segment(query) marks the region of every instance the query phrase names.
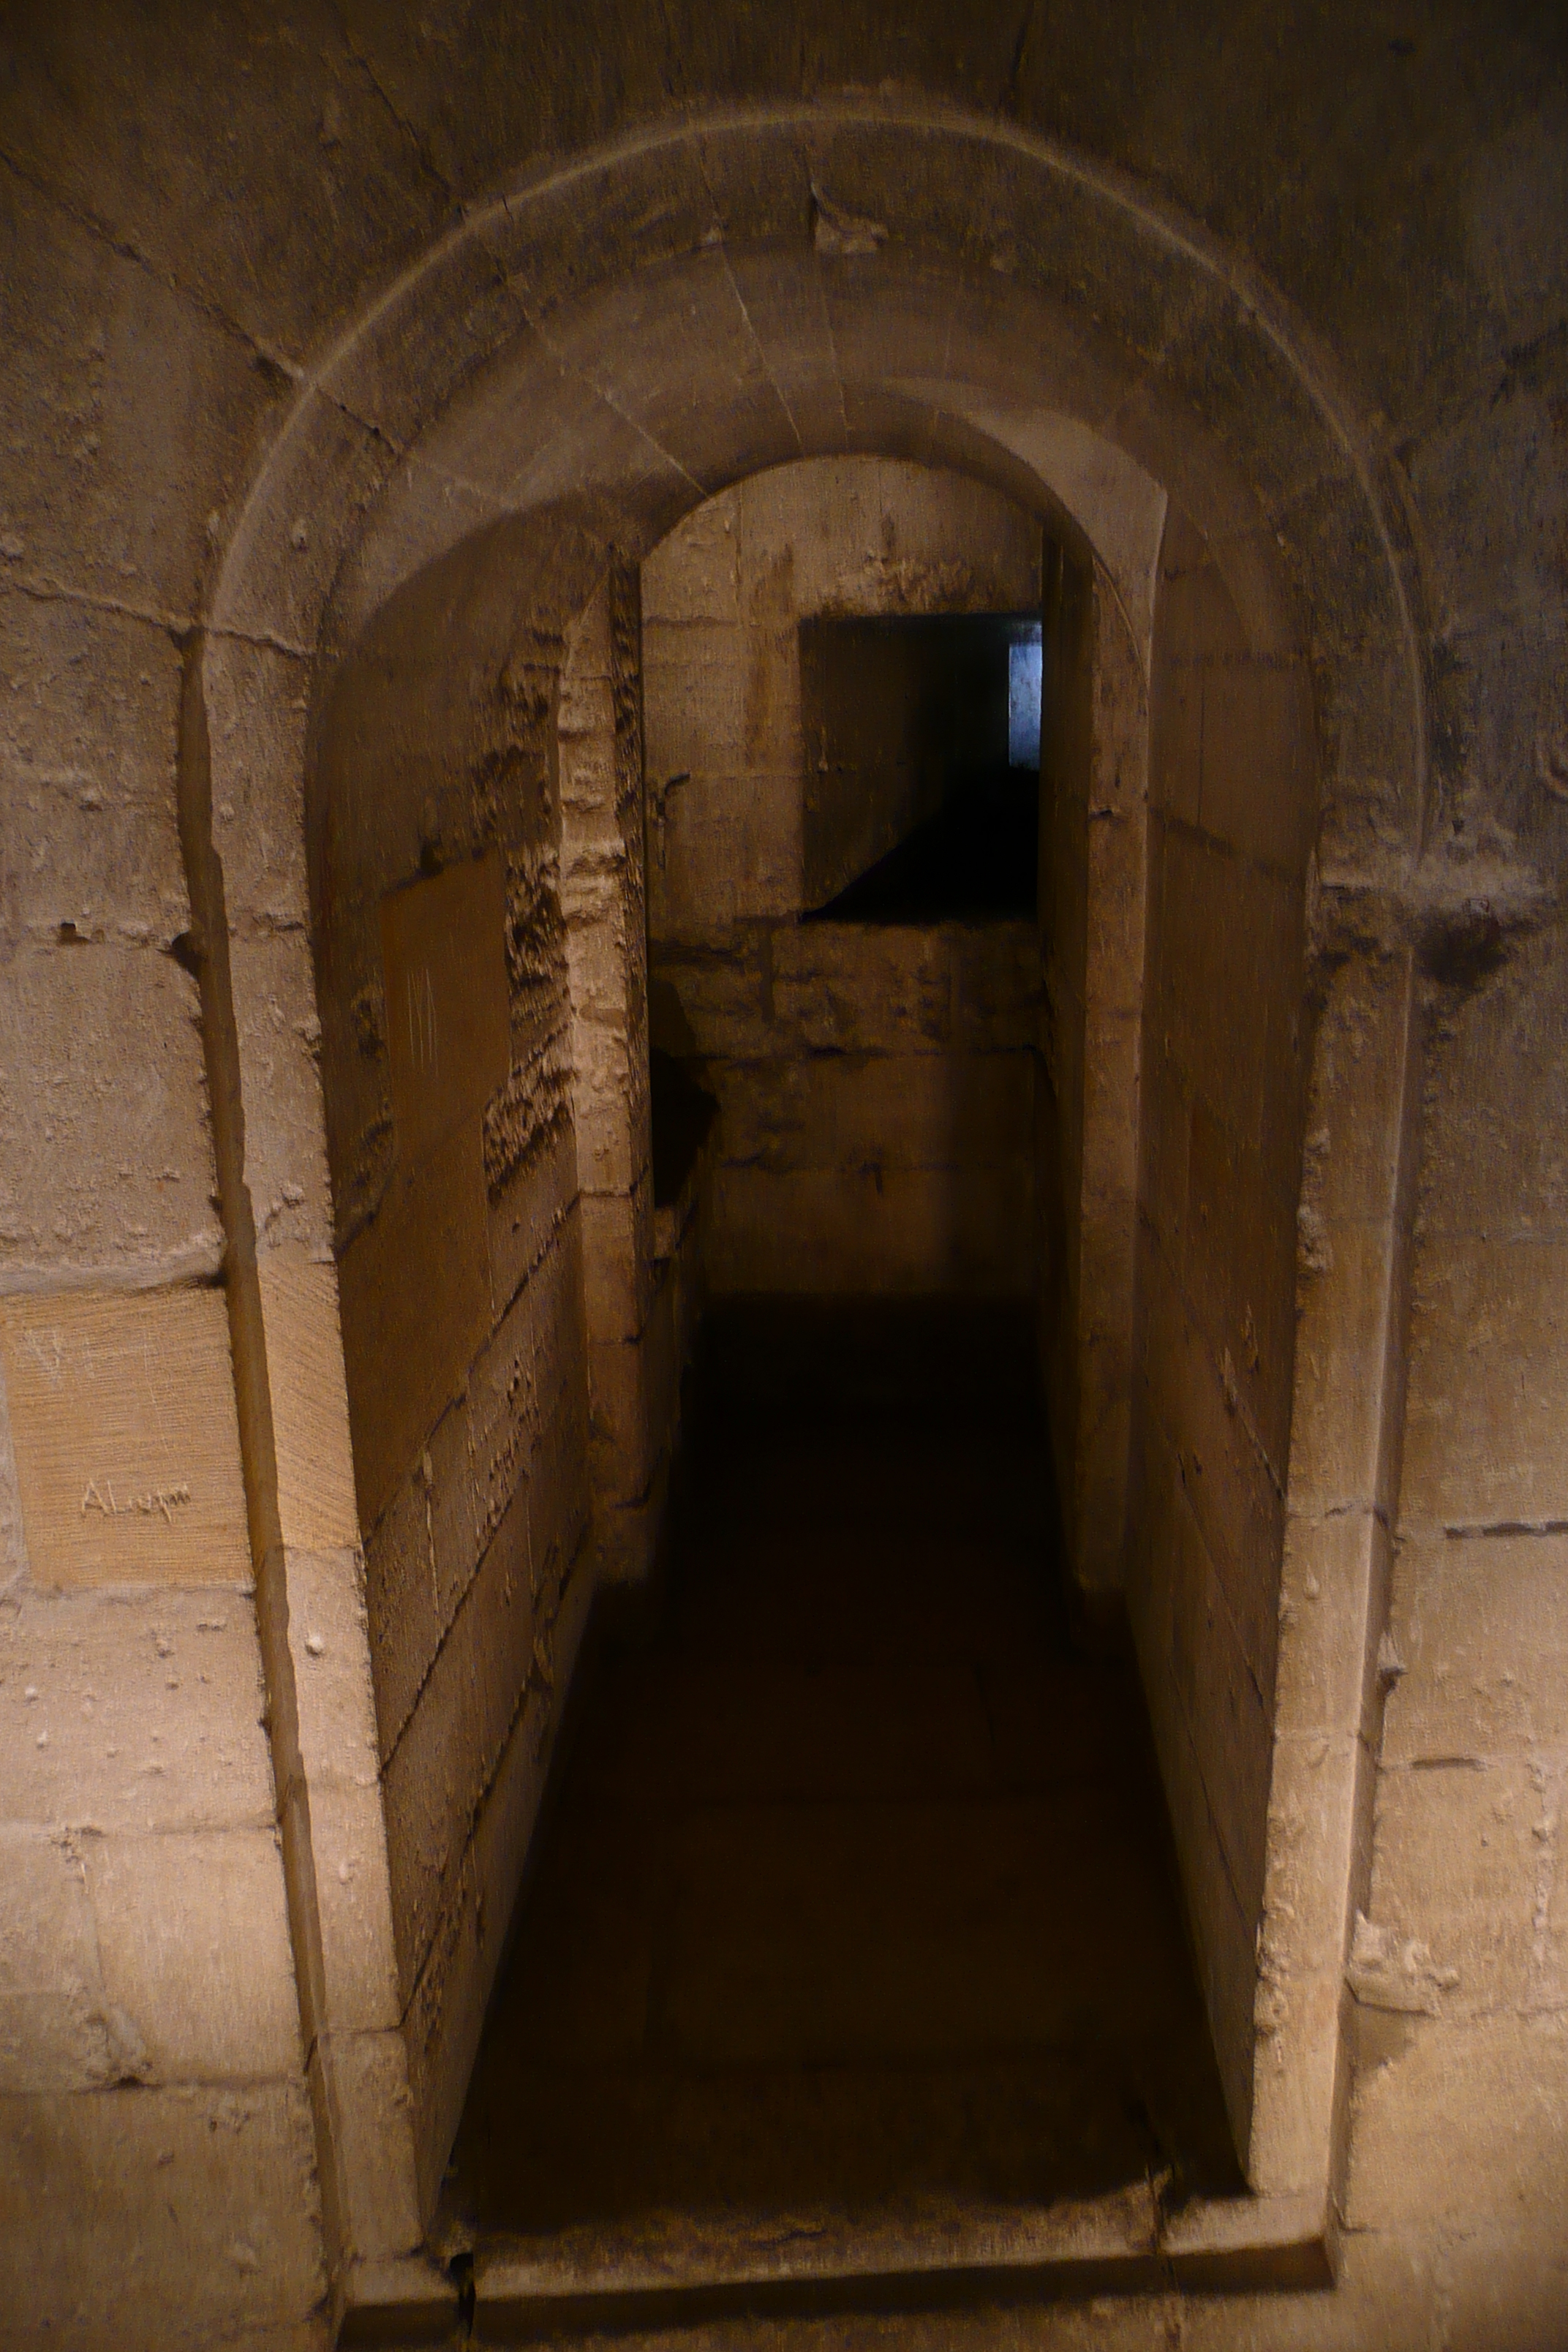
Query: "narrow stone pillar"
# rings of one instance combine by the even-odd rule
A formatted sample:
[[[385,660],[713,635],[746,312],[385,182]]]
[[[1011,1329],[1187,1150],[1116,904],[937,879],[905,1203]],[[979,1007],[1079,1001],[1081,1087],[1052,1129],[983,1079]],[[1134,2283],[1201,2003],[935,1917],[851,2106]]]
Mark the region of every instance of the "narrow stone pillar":
[[[191,657],[181,745],[182,826],[202,961],[203,1010],[241,1448],[301,2037],[335,2312],[384,2303],[445,2318],[450,2284],[423,2256],[405,2052],[401,2028],[336,1270],[302,839],[285,824],[299,747],[258,742],[245,722],[262,688],[257,670],[284,657],[230,641],[208,639]]]
[[[1374,1763],[1387,1685],[1380,1660],[1398,1493],[1421,1057],[1414,958],[1404,949],[1352,957],[1330,974],[1315,1035],[1300,1227],[1297,1363],[1279,1603],[1279,1648],[1268,1808],[1269,1863],[1258,1941],[1258,2063],[1247,2172],[1259,2195],[1330,2193],[1323,2171],[1345,2126],[1347,1977],[1356,1912],[1366,1897]]]
[[[1140,649],[1104,578],[1075,567],[1048,583],[1047,628],[1051,668],[1043,772],[1041,915],[1046,987],[1040,1119],[1041,1346],[1054,1456],[1070,1566],[1087,1622],[1104,1628],[1115,1623],[1125,1580],[1131,1404],[1148,843],[1149,705]]]
[[[581,1193],[590,1408],[590,1465],[599,1576],[608,1582],[636,1581],[647,1572],[667,1475],[675,1372],[673,1324],[655,1267],[647,1023],[640,599],[637,568],[616,563],[585,608],[572,638],[562,674],[559,709],[562,904],[567,936],[574,1098]]]

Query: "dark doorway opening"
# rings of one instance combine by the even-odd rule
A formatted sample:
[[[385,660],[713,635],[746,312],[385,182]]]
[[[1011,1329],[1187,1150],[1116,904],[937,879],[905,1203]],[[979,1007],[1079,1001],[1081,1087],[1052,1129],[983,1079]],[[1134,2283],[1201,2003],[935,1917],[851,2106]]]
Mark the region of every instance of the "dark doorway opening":
[[[718,1115],[718,1102],[696,1079],[687,1061],[655,1044],[649,1050],[650,1138],[655,1208],[672,1207],[678,1201]]]
[[[800,625],[800,673],[805,767],[803,819],[803,877],[808,915],[837,921],[907,922],[1034,915],[1037,904],[1042,653],[1040,619],[1028,614],[814,618]]]

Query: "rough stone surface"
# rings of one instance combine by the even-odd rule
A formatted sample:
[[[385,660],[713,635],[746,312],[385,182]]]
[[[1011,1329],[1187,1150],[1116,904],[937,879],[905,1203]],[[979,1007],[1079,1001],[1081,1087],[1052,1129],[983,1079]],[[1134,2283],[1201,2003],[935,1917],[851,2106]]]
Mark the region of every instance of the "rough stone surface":
[[[263,1826],[272,1818],[273,1797],[254,1607],[248,1592],[228,1586],[211,1590],[130,1588],[114,1593],[12,1591],[0,1612],[0,1718],[5,1727],[6,1819],[54,1830],[144,1832]]]
[[[1166,1453],[1131,1439],[1132,1513],[1163,1494],[1184,1532],[1131,1579],[1135,1612],[1172,1627],[1180,1562],[1184,1657],[1220,1598],[1247,1675],[1272,1715],[1266,1950],[1289,1952],[1287,1843],[1336,1859],[1336,1918],[1309,1905],[1314,1966],[1274,1990],[1315,2004],[1331,2089],[1300,2094],[1326,2146],[1334,2053],[1342,2050],[1349,2231],[1332,2294],[1175,2298],[799,2323],[801,2341],[1446,2346],[1453,2352],[1561,2344],[1563,2000],[1551,1824],[1562,1741],[1560,1148],[1565,954],[1555,907],[1568,841],[1568,152],[1561,27],[1552,12],[1465,1],[1401,19],[1326,4],[1281,32],[1256,0],[1186,14],[435,4],[132,20],[98,0],[12,11],[0,39],[0,1260],[6,1291],[208,1283],[220,1271],[190,912],[177,846],[175,649],[169,632],[211,624],[212,828],[228,875],[246,1169],[265,1247],[349,1254],[380,1213],[396,1165],[376,934],[387,891],[494,850],[507,872],[510,1058],[475,1142],[486,1327],[399,1441],[368,1543],[368,1632],[411,1657],[375,1685],[414,1722],[484,1547],[518,1507],[488,1405],[483,1471],[449,1466],[447,1424],[466,1432],[472,1355],[544,1276],[517,1393],[540,1413],[537,1555],[551,1587],[581,1508],[587,1418],[551,864],[555,677],[564,634],[616,549],[635,562],[681,514],[763,466],[842,453],[961,467],[1089,551],[1059,421],[1097,435],[1167,493],[1213,561],[1169,563],[1155,596],[1205,656],[1154,676],[1137,1390]],[[321,2341],[325,2241],[303,2082],[111,2088],[141,2062],[91,1984],[82,1902],[59,1830],[171,1868],[208,1834],[265,1842],[274,1806],[255,1605],[226,1561],[218,1583],[46,1594],[0,1444],[5,1833],[26,1922],[5,2042],[73,2085],[7,2093],[0,2202],[6,2327],[102,2345]],[[922,973],[690,958],[681,1004],[733,1060],[765,1060],[778,1006],[811,1050],[879,1054],[905,1022],[948,1018]],[[1168,1655],[1144,1645],[1190,1901],[1257,1864],[1255,1781],[1210,1787]],[[410,2049],[457,2051],[482,2000],[481,1883],[492,1929],[520,1870],[531,1803],[484,1808]],[[1247,2074],[1252,1893],[1214,1950]],[[724,630],[742,592],[712,544],[693,559],[702,629]],[[1412,990],[1413,1055],[1390,1061],[1373,1005],[1396,962]],[[1026,1052],[1037,1011],[1026,987],[964,1013]],[[378,1541],[388,1592],[438,1564],[429,1606],[378,1626]],[[1349,1960],[1363,1994],[1415,1975],[1419,2014],[1340,1998]],[[451,2083],[410,2065],[433,2151]],[[1265,2074],[1295,2097],[1299,2045],[1266,2032]],[[252,2020],[263,2040],[287,2010],[279,1948]],[[1297,775],[1310,742],[1316,792],[1263,796],[1254,772]],[[1345,1204],[1395,1130],[1387,1197]],[[143,2047],[178,2037],[153,1969]],[[772,2321],[715,2322],[713,2343],[777,2342]],[[743,740],[746,709],[715,697],[707,725]],[[1267,1635],[1275,1600],[1295,1613],[1277,1665]],[[1292,1772],[1336,1782],[1315,1813]]]

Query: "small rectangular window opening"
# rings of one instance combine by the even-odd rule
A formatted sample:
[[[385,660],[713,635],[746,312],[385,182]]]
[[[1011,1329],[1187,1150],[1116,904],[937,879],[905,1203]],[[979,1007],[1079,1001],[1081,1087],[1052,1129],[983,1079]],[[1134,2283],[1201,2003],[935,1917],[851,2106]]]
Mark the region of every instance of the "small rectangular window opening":
[[[1028,917],[1036,909],[1042,688],[1042,623],[1037,614],[1006,613],[876,616],[821,615],[802,621],[800,637],[803,740],[803,891],[808,914],[837,921],[910,923]]]
[[[1008,715],[1009,765],[1014,768],[1038,769],[1041,740],[1041,699],[1043,664],[1042,631],[1038,624],[1015,637],[1009,647],[1009,694]]]

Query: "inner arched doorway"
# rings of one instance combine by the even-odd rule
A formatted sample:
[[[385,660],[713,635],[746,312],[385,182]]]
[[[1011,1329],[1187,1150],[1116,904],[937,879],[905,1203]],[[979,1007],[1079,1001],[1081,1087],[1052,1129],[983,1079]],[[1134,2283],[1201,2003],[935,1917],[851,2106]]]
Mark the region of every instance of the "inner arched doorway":
[[[1352,1146],[1368,1061],[1337,1050],[1348,1029],[1403,1061],[1409,976],[1373,929],[1313,966],[1346,898],[1376,894],[1422,820],[1420,712],[1397,550],[1354,437],[1287,320],[1160,211],[1055,152],[979,126],[877,110],[712,122],[500,197],[379,303],[314,378],[236,534],[197,671],[212,762],[211,836],[227,890],[229,1003],[208,1015],[247,1122],[228,1171],[256,1205],[259,1242],[235,1308],[251,1486],[275,1516],[268,1570],[282,1600],[347,1579],[369,1516],[402,1515],[400,1628],[426,1627],[396,1663],[361,1638],[382,1718],[380,1769],[346,1757],[329,1723],[297,1718],[289,1866],[296,1948],[343,2259],[412,2255],[456,2110],[584,1590],[570,1571],[590,1499],[569,1436],[587,1391],[586,1329],[571,1307],[595,1281],[579,1195],[573,992],[552,849],[561,674],[579,616],[703,494],[775,462],[856,447],[962,467],[1047,516],[1065,560],[1056,618],[1065,887],[1049,1044],[1057,1117],[1041,1148],[1059,1201],[1053,1422],[1076,1571],[1091,1601],[1126,1583],[1218,2053],[1252,2197],[1172,2220],[1170,2260],[1320,2243],[1330,2228],[1342,1992],[1383,1568],[1381,1429],[1392,1392],[1402,1139]],[[469,1566],[522,1559],[556,1612],[500,1640],[430,1565],[447,1450],[463,1459]],[[613,945],[626,675],[611,609],[603,821]],[[411,2190],[391,2221],[358,2169],[370,2145],[405,2167]],[[1351,1332],[1387,1370],[1373,1394],[1335,1384],[1335,1350]],[[469,1027],[441,1063],[443,987]]]

